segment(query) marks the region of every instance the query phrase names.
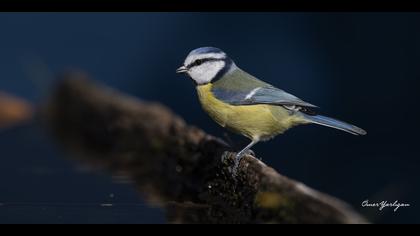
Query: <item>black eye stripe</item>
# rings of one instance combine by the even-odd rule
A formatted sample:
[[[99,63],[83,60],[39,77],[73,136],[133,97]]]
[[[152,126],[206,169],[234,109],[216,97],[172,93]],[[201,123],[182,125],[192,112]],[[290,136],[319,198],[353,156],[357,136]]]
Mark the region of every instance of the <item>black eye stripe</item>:
[[[224,58],[204,58],[202,59],[198,59],[194,61],[188,65],[187,66],[188,69],[192,67],[200,65],[206,62],[213,61],[222,61],[226,59]]]

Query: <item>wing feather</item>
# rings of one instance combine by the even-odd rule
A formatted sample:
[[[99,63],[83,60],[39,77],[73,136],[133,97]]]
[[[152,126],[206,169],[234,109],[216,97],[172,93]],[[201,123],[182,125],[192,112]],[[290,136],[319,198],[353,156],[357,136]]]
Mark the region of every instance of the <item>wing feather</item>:
[[[282,90],[272,87],[258,87],[253,89],[241,90],[231,90],[220,88],[216,88],[212,90],[214,95],[219,99],[223,101],[232,105],[247,105],[266,104],[277,105],[294,106],[292,105],[298,106],[315,108],[316,106],[302,100],[297,97]]]
[[[228,74],[214,83],[212,90],[213,93],[216,98],[232,105],[247,105],[266,104],[288,106],[295,106],[311,108],[318,107],[314,105],[304,101],[293,95],[275,87],[258,79],[238,68],[235,71]]]

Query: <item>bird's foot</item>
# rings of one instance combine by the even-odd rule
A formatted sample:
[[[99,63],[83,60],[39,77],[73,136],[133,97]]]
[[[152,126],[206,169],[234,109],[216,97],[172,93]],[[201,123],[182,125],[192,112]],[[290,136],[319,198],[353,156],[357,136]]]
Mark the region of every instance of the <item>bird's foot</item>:
[[[233,166],[229,167],[229,170],[234,178],[235,180],[238,175],[240,164],[242,160],[245,155],[250,155],[254,157],[255,157],[255,153],[251,150],[247,150],[246,152],[242,153],[241,152],[236,155],[234,161]],[[222,156],[221,161],[224,163],[228,163],[228,159],[231,153],[229,152],[224,152]]]
[[[224,152],[222,155],[221,159],[222,163],[225,163],[229,165],[228,170],[232,173],[232,177],[233,176],[235,180],[236,178],[237,177],[240,164],[240,162],[242,158],[240,154],[235,155],[234,163],[233,164],[229,164],[231,163],[231,160],[229,160],[232,153],[230,152]]]
[[[251,149],[247,150],[248,151],[244,154],[246,155],[250,155],[254,157],[256,157],[255,154],[256,153],[252,150]]]
[[[253,155],[254,153],[250,150],[245,152],[240,152],[235,156],[235,160],[234,164],[232,168],[232,175],[235,180],[238,175],[240,164],[244,156],[249,154],[250,155],[251,155],[249,151],[251,151]]]

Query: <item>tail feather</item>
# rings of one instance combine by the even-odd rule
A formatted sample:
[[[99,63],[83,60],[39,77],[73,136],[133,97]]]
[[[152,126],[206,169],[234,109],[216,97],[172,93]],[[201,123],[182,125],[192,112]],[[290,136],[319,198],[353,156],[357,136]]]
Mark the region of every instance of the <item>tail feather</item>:
[[[305,114],[304,116],[306,120],[312,123],[333,128],[344,131],[350,133],[354,135],[366,135],[367,133],[366,131],[360,128],[342,121],[337,120],[332,118],[320,115],[313,115],[315,116]]]

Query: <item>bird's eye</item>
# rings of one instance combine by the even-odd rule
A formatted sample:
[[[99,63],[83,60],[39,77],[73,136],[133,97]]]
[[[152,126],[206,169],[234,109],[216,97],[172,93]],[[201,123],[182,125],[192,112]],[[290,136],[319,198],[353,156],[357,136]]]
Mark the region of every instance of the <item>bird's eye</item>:
[[[201,59],[199,59],[195,61],[195,63],[197,66],[202,64],[203,62],[203,60]]]

